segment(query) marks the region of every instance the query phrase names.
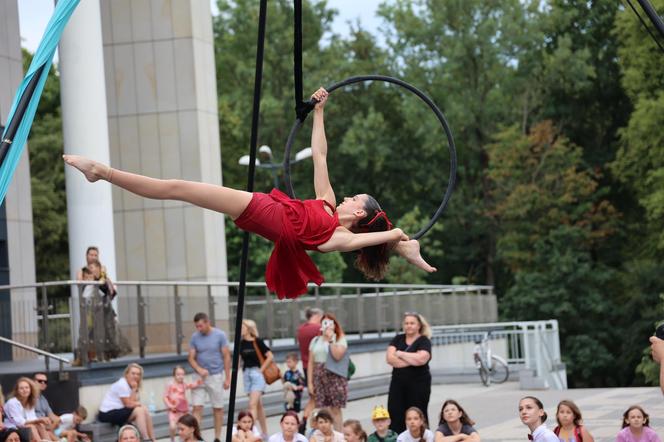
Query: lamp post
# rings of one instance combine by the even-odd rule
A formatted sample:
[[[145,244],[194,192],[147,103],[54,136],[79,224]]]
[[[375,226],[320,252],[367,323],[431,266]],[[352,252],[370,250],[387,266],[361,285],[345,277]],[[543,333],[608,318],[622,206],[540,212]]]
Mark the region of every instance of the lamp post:
[[[279,163],[273,162],[273,156],[271,148],[266,145],[262,145],[258,150],[258,156],[262,158],[263,161],[257,157],[255,161],[255,167],[269,170],[273,177],[274,187],[278,189],[279,187],[279,170],[283,168],[283,162]],[[312,156],[312,147],[307,147],[297,152],[294,159],[290,164],[294,164]],[[244,155],[238,159],[238,164],[245,166],[248,166],[250,162],[250,155]]]

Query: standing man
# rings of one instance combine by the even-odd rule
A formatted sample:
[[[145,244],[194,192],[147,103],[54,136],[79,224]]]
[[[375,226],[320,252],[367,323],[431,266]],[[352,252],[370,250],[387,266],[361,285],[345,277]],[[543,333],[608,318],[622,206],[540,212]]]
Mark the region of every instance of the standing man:
[[[39,387],[40,393],[35,408],[35,413],[38,418],[48,418],[50,422],[46,429],[53,432],[59,425],[60,419],[52,410],[44,393],[48,386],[48,377],[46,373],[42,372],[38,372],[33,375],[33,379]]]
[[[202,413],[206,392],[209,398],[213,409],[215,442],[219,442],[223,421],[224,390],[230,388],[231,370],[231,358],[226,334],[210,324],[207,313],[198,313],[193,317],[197,331],[191,336],[188,360],[191,366],[204,383],[192,390],[193,413],[200,425],[202,418]]]
[[[305,380],[305,385],[308,385],[306,377],[309,358],[309,346],[314,337],[318,336],[320,332],[322,318],[324,314],[323,310],[315,307],[309,307],[305,312],[306,322],[299,327],[297,331],[297,340],[299,345]],[[305,434],[306,424],[311,413],[315,407],[315,401],[313,396],[310,392],[308,401],[304,409],[300,433]]]

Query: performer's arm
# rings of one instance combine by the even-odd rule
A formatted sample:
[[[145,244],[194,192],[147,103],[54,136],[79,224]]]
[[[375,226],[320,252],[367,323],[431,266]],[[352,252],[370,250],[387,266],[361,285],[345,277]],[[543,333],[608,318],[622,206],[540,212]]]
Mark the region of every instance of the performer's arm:
[[[323,199],[333,206],[336,206],[335,195],[329,179],[327,164],[327,144],[324,125],[324,107],[329,93],[320,87],[311,97],[318,101],[315,107],[314,114],[311,143],[314,168],[314,186],[317,199]]]
[[[346,252],[358,250],[362,248],[408,239],[401,229],[396,228],[391,230],[378,232],[354,233],[342,228],[337,228],[330,239],[325,243],[317,248],[322,252],[337,251]]]

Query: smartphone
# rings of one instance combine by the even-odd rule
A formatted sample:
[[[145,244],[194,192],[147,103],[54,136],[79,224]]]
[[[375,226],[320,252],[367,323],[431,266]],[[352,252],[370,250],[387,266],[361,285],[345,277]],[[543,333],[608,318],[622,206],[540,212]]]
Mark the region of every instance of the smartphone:
[[[655,336],[660,339],[664,340],[664,322],[658,326],[655,332]]]
[[[330,319],[324,319],[321,324],[321,331],[325,331],[327,329],[331,327],[334,327],[334,321]]]

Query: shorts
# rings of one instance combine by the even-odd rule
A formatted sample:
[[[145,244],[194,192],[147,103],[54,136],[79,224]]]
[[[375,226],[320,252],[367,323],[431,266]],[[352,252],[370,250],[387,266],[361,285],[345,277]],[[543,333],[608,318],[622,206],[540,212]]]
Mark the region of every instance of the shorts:
[[[123,426],[129,422],[129,418],[133,412],[133,408],[123,407],[125,408],[110,410],[107,412],[99,412],[98,417],[98,422],[109,423],[118,426]]]
[[[263,374],[259,367],[251,367],[243,369],[243,381],[246,395],[256,391],[263,392],[267,385],[264,378]]]
[[[205,403],[205,395],[207,392],[212,408],[217,408],[215,409],[223,408],[224,402],[223,373],[219,373],[217,374],[211,374],[202,380],[205,382],[191,391],[192,405],[195,406],[203,406]],[[197,379],[202,379],[199,375]]]

